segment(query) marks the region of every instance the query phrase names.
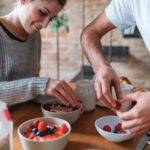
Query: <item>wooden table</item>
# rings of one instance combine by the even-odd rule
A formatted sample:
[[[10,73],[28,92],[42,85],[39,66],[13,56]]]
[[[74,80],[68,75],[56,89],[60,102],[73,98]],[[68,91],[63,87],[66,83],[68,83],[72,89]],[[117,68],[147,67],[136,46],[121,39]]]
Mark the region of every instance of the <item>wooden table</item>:
[[[90,149],[111,150],[135,150],[137,144],[142,136],[143,135],[137,135],[132,139],[128,141],[119,143],[114,143],[107,140],[100,136],[96,130],[94,123],[98,118],[109,115],[113,115],[112,111],[105,108],[95,107],[97,108],[93,111],[88,113],[85,113],[81,115],[77,122],[72,125],[72,129],[69,137],[69,141],[67,146],[64,150],[79,150]],[[23,150],[19,137],[17,133],[17,128],[18,130],[19,125],[28,120],[33,118],[42,117],[42,112],[39,104],[32,102],[28,102],[20,104],[14,106],[10,108],[11,115],[14,123],[13,136],[13,150]],[[75,89],[75,84],[73,83],[69,83],[70,86],[74,89]],[[150,149],[150,145],[147,145],[145,149],[145,150],[149,150]]]

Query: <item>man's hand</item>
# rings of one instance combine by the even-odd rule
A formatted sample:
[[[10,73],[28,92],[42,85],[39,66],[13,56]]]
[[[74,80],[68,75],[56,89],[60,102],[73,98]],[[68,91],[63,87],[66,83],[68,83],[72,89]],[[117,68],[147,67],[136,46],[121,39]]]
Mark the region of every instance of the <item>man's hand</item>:
[[[121,113],[123,112],[117,111],[118,116],[123,120],[123,124],[122,125],[123,129],[130,129],[128,130],[132,133],[143,133],[147,132],[150,128],[150,93],[145,93],[139,92],[137,93],[127,94],[122,97],[119,101],[121,103],[123,103],[127,101],[136,101],[137,103],[132,109],[127,112]]]
[[[121,97],[121,92],[120,83],[118,78],[115,72],[112,68],[111,66],[104,66],[100,68],[97,73],[95,83],[95,88],[97,95],[98,100],[102,101],[103,104],[107,107],[111,109],[115,108],[116,107],[116,103],[112,96],[111,91],[112,85],[114,88],[118,99],[119,98]]]
[[[77,105],[77,102],[78,100],[75,96],[73,91],[69,85],[64,81],[58,80],[49,79],[49,82],[48,80],[47,85],[45,90],[45,94],[50,96],[54,96],[56,97],[66,105],[67,105],[68,107],[69,103],[74,107],[78,106]]]

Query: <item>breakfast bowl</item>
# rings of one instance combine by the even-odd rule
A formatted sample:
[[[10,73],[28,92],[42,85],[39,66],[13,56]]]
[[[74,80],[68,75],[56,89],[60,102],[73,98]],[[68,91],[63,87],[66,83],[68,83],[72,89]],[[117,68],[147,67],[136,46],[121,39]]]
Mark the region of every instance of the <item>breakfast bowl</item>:
[[[95,125],[96,128],[99,134],[103,137],[110,141],[115,142],[120,142],[128,140],[132,138],[136,134],[132,134],[128,131],[130,130],[125,130],[121,129],[122,127],[121,128],[122,120],[117,116],[105,116],[107,117],[103,117],[96,120]]]
[[[49,149],[56,150],[63,150],[66,146],[68,142],[68,138],[71,130],[71,126],[67,121],[57,118],[49,118],[43,117],[41,118],[36,118],[25,122],[19,126],[18,130],[18,134],[24,150],[51,150]],[[44,125],[46,125],[46,130],[44,131],[40,131],[44,129]],[[66,130],[64,132],[64,127],[63,129],[64,125]],[[36,129],[37,131],[34,130]],[[38,121],[38,125],[37,123]],[[33,134],[33,138],[32,136]]]
[[[50,110],[45,108],[46,105],[52,105],[59,104],[64,106],[66,106],[62,104],[61,101],[58,100],[58,99],[54,99],[43,103],[41,106],[41,107],[44,117],[51,117],[60,118],[67,121],[71,124],[75,123],[78,119],[80,115],[82,109],[82,105],[79,101],[78,104],[78,105],[76,109],[71,111],[70,110],[69,108],[68,111],[69,112],[54,111],[50,111]]]

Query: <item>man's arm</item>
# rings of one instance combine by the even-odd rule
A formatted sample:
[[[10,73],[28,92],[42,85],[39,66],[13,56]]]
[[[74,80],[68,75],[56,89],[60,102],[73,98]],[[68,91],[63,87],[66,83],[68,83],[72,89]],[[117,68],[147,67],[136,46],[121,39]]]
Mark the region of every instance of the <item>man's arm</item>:
[[[109,63],[104,56],[102,50],[101,42],[100,41],[103,36],[110,31],[116,28],[108,19],[105,13],[105,11],[103,11],[96,19],[85,28],[81,36],[81,44],[84,52],[87,58],[91,64],[93,68],[95,73],[97,73],[99,67],[102,67],[104,65],[110,65]]]
[[[104,105],[111,109],[115,108],[116,107],[116,103],[114,99],[111,94],[111,90],[112,86],[114,87],[116,92],[117,98],[120,98],[121,96],[121,92],[120,83],[118,78],[115,72],[108,61],[107,60],[104,56],[102,51],[102,47],[100,41],[103,36],[108,32],[116,28],[109,20],[106,15],[105,12],[102,12],[91,24],[86,27],[82,34],[81,39],[81,44],[84,52],[87,58],[91,64],[95,73],[96,73],[95,86],[95,88],[97,95],[98,100],[102,101]]]

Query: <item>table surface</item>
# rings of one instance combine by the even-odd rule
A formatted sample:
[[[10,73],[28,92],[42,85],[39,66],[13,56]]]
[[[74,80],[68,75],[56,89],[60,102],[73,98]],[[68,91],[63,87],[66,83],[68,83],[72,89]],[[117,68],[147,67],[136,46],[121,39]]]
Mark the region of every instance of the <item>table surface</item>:
[[[94,111],[86,113],[83,113],[80,117],[77,122],[72,125],[72,129],[69,137],[69,141],[67,146],[64,150],[79,150],[90,149],[111,150],[135,150],[137,145],[137,144],[142,136],[143,135],[137,135],[133,138],[130,140],[124,142],[118,143],[114,143],[105,139],[101,136],[98,133],[94,125],[96,120],[101,117],[113,115],[112,111],[106,108],[104,108],[96,107]],[[42,117],[43,115],[40,106],[40,104],[33,102],[27,102],[25,103],[19,104],[14,106],[10,108],[10,111],[14,125],[13,130],[13,150],[23,150],[19,137],[17,133],[17,128],[18,130],[19,125],[28,120],[35,118]],[[75,83],[69,83],[70,86],[74,89],[75,89]],[[150,145],[147,145],[144,150],[148,150],[150,149]]]

